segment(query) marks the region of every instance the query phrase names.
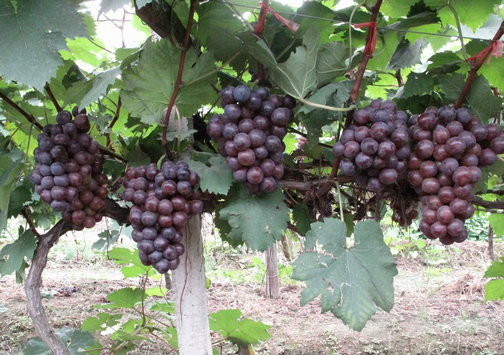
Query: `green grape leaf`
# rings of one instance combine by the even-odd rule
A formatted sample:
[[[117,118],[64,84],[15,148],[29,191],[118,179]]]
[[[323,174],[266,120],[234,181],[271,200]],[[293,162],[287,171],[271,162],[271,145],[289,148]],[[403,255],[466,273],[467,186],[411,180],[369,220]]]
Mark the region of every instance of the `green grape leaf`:
[[[484,123],[488,122],[490,118],[495,118],[500,117],[502,102],[502,98],[494,94],[485,77],[478,75],[473,81],[470,89],[466,97],[466,101],[469,103],[471,112]]]
[[[454,53],[450,51],[451,52],[441,52],[435,54],[429,58],[429,64],[426,70],[431,74],[444,74],[451,73],[457,71],[460,67],[462,62],[461,58]]]
[[[320,84],[328,82],[344,74],[348,71],[348,66],[345,61],[349,58],[349,53],[346,46],[343,42],[330,42],[322,45],[319,50],[317,57],[316,73],[319,83]]]
[[[84,25],[82,15],[77,11],[78,5],[70,1],[62,0],[41,0],[37,1],[23,0],[12,1],[8,0],[0,0],[0,52],[2,56],[0,63],[0,73],[6,80],[15,81],[20,84],[26,84],[41,90],[44,86],[56,73],[58,66],[63,63],[58,51],[67,48],[66,38],[84,37],[88,35]]]
[[[106,93],[108,87],[114,83],[121,72],[120,66],[118,66],[102,72],[98,74],[90,80],[74,84],[67,94],[65,100],[64,106],[74,103],[78,105],[79,107],[84,108],[93,102],[97,101],[98,98]]]
[[[443,91],[448,101],[456,102],[464,85],[465,80],[465,76],[462,74],[456,73],[454,74],[448,74],[438,75],[439,86]]]
[[[489,66],[487,63],[483,65],[478,72],[478,73],[482,75],[487,79],[489,84],[498,88],[500,92],[504,91],[504,56],[499,58],[492,58]]]
[[[460,20],[460,22],[475,30],[483,24],[488,18],[489,14],[494,13],[494,7],[501,4],[501,0],[479,0],[476,4],[470,1],[462,0],[454,0],[449,2],[457,14]],[[438,14],[444,24],[449,23],[455,23],[452,10],[447,6],[445,0],[425,0],[425,4],[430,7],[438,9]]]
[[[504,257],[501,257],[500,260],[493,261],[486,271],[484,277],[488,278],[493,277],[497,277],[500,279],[494,279],[489,281],[485,286],[485,301],[496,300],[500,301],[504,300]]]
[[[305,251],[319,244],[324,252],[304,252],[293,264],[293,271],[292,278],[306,282],[306,287],[302,292],[301,304],[304,305],[320,295],[322,312],[330,311],[351,328],[358,331],[362,330],[369,319],[376,313],[376,305],[386,311],[390,311],[394,303],[393,279],[397,272],[394,260],[388,247],[383,240],[383,236],[379,223],[369,220],[360,222],[355,226],[354,235],[355,241],[353,246],[349,246],[346,234],[346,226],[344,222],[334,218],[326,219],[322,222],[316,222],[311,225],[311,231],[307,234],[305,244]]]
[[[292,218],[296,224],[297,230],[299,234],[304,236],[310,229],[310,225],[311,221],[308,208],[306,204],[300,204],[295,205],[292,211]]]
[[[122,318],[122,315],[118,314],[114,314],[99,312],[96,317],[89,317],[85,319],[81,326],[81,330],[92,332],[92,333],[105,330],[118,324],[118,320]]]
[[[20,150],[16,149],[11,151],[7,151],[1,150],[0,161],[0,231],[6,230],[6,225],[11,194],[16,187],[19,180],[19,175],[25,167],[25,163],[23,158],[23,154]]]
[[[254,196],[249,195],[241,184],[236,184],[231,189],[227,197],[226,207],[219,211],[219,218],[226,220],[232,229],[228,234],[228,238],[235,238],[243,240],[247,246],[254,250],[264,251],[270,246],[281,238],[282,233],[286,230],[289,217],[289,211],[284,202],[284,197],[280,188],[271,193]]]
[[[32,258],[37,245],[37,239],[30,229],[23,231],[21,227],[19,230],[19,237],[13,243],[5,245],[0,251],[0,275],[3,276],[10,274],[23,268],[25,257],[29,259]]]
[[[384,0],[380,8],[380,11],[389,16],[395,18],[399,18],[407,15],[409,11],[411,6],[415,4],[419,0]]]
[[[95,340],[92,334],[86,331],[83,331],[79,329],[74,329],[63,327],[54,334],[60,339],[62,343],[67,345],[69,353],[72,355],[82,354],[82,350],[95,344]],[[42,341],[40,337],[36,337],[29,340],[23,351],[23,355],[49,355],[53,354],[46,344]]]
[[[142,301],[145,296],[143,290],[139,288],[133,287],[123,288],[113,292],[108,295],[107,299],[111,302],[93,306],[96,308],[112,309],[125,308],[133,309],[136,304]]]
[[[138,61],[138,65],[132,65],[123,69],[122,75],[125,88],[121,94],[125,108],[133,115],[140,117],[143,123],[150,124],[159,123],[162,111],[169,104],[177,79],[181,51],[166,38],[156,42],[147,41]],[[211,85],[217,78],[217,74],[212,53],[206,52],[198,56],[197,52],[192,48],[187,51],[182,79],[183,84],[178,93],[175,103],[182,117],[191,117],[201,106],[216,101],[217,95]]]
[[[391,70],[395,70],[411,66],[415,64],[421,64],[421,56],[423,49],[427,46],[428,42],[425,38],[421,38],[414,42],[415,43],[411,43],[407,40],[404,40],[399,43],[396,50],[392,56],[388,65],[387,64],[387,69]]]
[[[126,278],[135,278],[148,272],[150,273],[154,273],[152,266],[147,266],[143,265],[139,258],[137,250],[116,247],[108,252],[109,258],[116,260],[116,264],[127,264],[121,268],[121,271]]]
[[[283,63],[278,63],[272,53],[263,40],[259,40],[253,45],[248,46],[251,54],[260,62],[267,66],[272,80],[286,93],[296,98],[303,98],[317,83],[317,72],[316,68],[319,45],[319,31],[316,26],[312,26],[306,33],[303,38],[303,46],[297,47],[295,52],[292,53],[287,61]]]
[[[241,318],[242,314],[239,309],[228,309],[216,312],[209,315],[210,329],[218,332],[226,339],[243,347],[267,340],[272,336],[267,330],[271,327],[263,323],[246,318]]]
[[[215,59],[224,62],[228,61],[234,56],[238,54],[244,49],[243,44],[238,35],[244,30],[244,22],[234,15],[233,11],[224,3],[218,2],[206,2],[197,7],[198,15],[198,35],[202,45],[214,50]]]
[[[429,93],[433,90],[434,84],[434,78],[426,73],[418,73],[412,72],[407,76],[407,80],[404,86],[404,91],[401,97],[404,99],[414,96],[421,96]]]
[[[208,160],[209,166],[200,162],[192,161],[189,162],[190,169],[198,173],[200,177],[200,188],[204,191],[208,191],[209,193],[216,194],[226,195],[234,182],[233,174],[227,165],[225,157],[218,155],[212,157]]]
[[[494,232],[496,236],[504,236],[504,215],[500,213],[493,213],[489,216],[488,217],[488,221]]]

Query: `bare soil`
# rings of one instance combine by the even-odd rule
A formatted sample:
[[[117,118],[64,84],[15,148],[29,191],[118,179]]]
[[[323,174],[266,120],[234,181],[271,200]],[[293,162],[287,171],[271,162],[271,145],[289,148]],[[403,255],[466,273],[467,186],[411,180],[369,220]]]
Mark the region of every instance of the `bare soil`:
[[[483,274],[490,262],[485,243],[468,241],[455,247],[426,249],[420,252],[403,248],[400,255],[395,255],[400,274],[395,278],[396,299],[394,307],[390,313],[378,311],[362,332],[352,331],[331,314],[321,314],[318,301],[301,308],[299,302],[302,285],[282,277],[281,298],[273,300],[265,298],[264,284],[260,282],[262,270],[253,266],[252,258],[263,258],[262,254],[248,254],[244,253],[207,255],[212,283],[208,291],[210,312],[233,308],[241,309],[244,316],[270,325],[271,339],[254,347],[256,354],[292,355],[311,354],[504,354],[504,304],[500,302],[485,302]],[[77,290],[65,296],[61,292],[43,302],[53,328],[67,327],[78,328],[87,317],[95,315],[98,311],[93,305],[104,302],[108,293],[126,286],[137,286],[139,280],[122,278],[120,267],[102,257],[83,257],[78,255],[71,258],[54,255],[44,273],[43,291],[56,291],[75,286]],[[26,310],[26,301],[22,285],[16,284],[15,279],[9,276],[0,279],[0,302],[7,310],[0,314],[0,354],[20,354],[27,341],[35,335]],[[159,344],[144,343],[131,353],[141,355],[171,353]],[[237,350],[229,345],[219,349],[222,354],[234,354]],[[504,256],[504,244],[497,244],[495,250],[496,256]]]

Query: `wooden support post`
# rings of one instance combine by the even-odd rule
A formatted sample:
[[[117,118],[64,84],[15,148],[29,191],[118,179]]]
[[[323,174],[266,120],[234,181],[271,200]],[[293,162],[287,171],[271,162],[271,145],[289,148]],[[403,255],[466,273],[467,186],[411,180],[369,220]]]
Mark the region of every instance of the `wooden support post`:
[[[176,317],[176,324],[180,355],[212,355],[212,351],[208,316],[206,286],[206,279],[204,262],[202,236],[201,235],[201,216],[192,216],[189,221],[184,237],[185,253],[181,257],[181,262],[179,266],[172,274],[172,282],[175,298],[174,298]]]
[[[269,298],[277,299],[280,295],[279,285],[278,270],[278,262],[277,249],[276,244],[272,244],[265,253],[266,263],[266,293]]]

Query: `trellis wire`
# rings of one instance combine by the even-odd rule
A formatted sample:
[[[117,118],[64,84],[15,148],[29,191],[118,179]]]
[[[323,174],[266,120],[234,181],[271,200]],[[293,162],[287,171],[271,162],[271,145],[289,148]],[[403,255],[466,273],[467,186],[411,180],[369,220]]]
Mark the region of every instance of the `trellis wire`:
[[[392,31],[406,33],[419,34],[433,36],[444,37],[456,39],[465,39],[483,41],[491,41],[491,39],[485,39],[474,37],[453,35],[441,33],[434,33],[422,31],[410,30],[396,28],[384,27],[377,27],[378,30]],[[347,25],[351,23],[348,21],[344,21],[320,17],[309,15],[285,12],[286,11],[275,11],[275,12],[281,15],[288,16],[292,16],[302,18],[307,18],[316,20],[329,22],[340,25]],[[260,10],[260,7],[235,3],[224,0],[207,0],[212,1],[223,2],[224,4],[231,5],[236,7],[240,7],[252,10]]]

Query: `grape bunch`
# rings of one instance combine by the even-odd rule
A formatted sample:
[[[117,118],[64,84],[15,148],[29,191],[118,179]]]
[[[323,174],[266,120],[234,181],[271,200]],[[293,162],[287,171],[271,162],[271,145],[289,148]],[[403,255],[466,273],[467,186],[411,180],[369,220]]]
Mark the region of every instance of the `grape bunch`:
[[[49,204],[54,211],[62,212],[63,219],[72,224],[73,229],[78,230],[85,228],[91,228],[102,219],[108,193],[106,176],[102,171],[102,165],[98,158],[99,144],[89,136],[90,123],[86,114],[75,112],[75,117],[68,111],[60,111],[56,117],[57,124],[49,124],[43,127],[43,132],[37,136],[38,146],[34,151],[36,166],[30,177],[42,201]]]
[[[447,105],[438,109],[434,107],[428,107],[421,115],[413,115],[410,119],[410,135],[414,143],[414,151],[411,155],[408,164],[408,181],[413,186],[420,197],[422,217],[419,227],[426,237],[439,240],[446,245],[463,241],[469,236],[463,222],[474,214],[475,209],[472,203],[472,190],[482,175],[480,167],[490,166],[497,160],[497,154],[504,154],[504,135],[500,130],[499,126],[493,123],[485,125],[477,118],[471,116],[470,111],[465,108],[455,109]]]
[[[200,214],[204,208],[201,199],[201,190],[194,190],[199,181],[197,173],[190,171],[187,163],[182,161],[175,163],[167,160],[159,170],[155,163],[147,166],[131,167],[126,170],[124,183],[125,189],[122,196],[125,201],[132,202],[134,206],[130,209],[129,220],[133,228],[132,238],[137,244],[139,251],[139,258],[144,265],[152,265],[158,272],[163,273],[177,268],[180,263],[179,257],[184,253],[186,247],[181,243],[183,236],[182,232],[190,216]]]
[[[283,162],[283,153],[285,149],[285,145],[282,140],[287,133],[287,126],[292,120],[292,110],[296,104],[295,100],[289,95],[281,96],[269,93],[268,89],[260,87],[252,91],[247,85],[239,85],[235,87],[229,86],[220,91],[221,105],[224,110],[223,114],[212,116],[207,126],[207,134],[218,144],[218,152],[225,157],[236,181],[243,183],[248,193],[255,195],[262,192],[269,193],[275,191],[277,187],[277,181],[281,179],[284,173]]]
[[[402,111],[398,111],[395,102],[388,100],[374,100],[367,107],[357,110],[353,114],[353,124],[343,131],[340,140],[333,145],[333,151],[335,158],[340,159],[339,166],[342,174],[348,176],[355,176],[355,180],[358,185],[373,192],[382,192],[389,186],[395,184],[399,177],[407,171],[407,160],[410,154],[409,137],[407,126],[408,115]]]

